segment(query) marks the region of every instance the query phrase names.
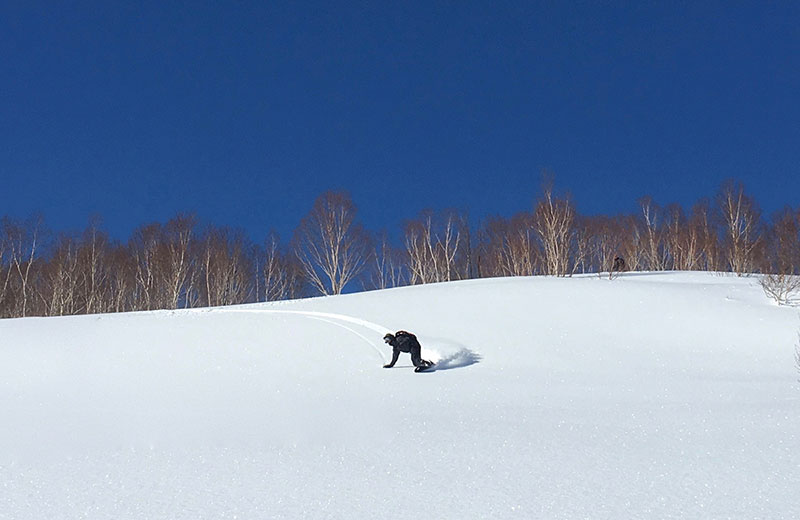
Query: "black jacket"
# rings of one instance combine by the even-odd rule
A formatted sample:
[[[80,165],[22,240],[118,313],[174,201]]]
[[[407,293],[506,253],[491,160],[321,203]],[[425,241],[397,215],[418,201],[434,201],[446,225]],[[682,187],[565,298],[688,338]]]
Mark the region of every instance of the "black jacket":
[[[387,334],[388,339],[387,343],[392,346],[395,351],[406,353],[413,353],[416,349],[417,353],[421,351],[421,346],[414,334],[404,331],[398,331],[394,336]]]
[[[405,331],[399,331],[395,334],[388,333],[384,337],[384,341],[393,347],[393,356],[391,362],[384,368],[390,368],[394,366],[401,352],[410,353],[412,361],[415,367],[421,367],[425,368],[430,367],[433,363],[421,359],[421,346],[415,335]]]

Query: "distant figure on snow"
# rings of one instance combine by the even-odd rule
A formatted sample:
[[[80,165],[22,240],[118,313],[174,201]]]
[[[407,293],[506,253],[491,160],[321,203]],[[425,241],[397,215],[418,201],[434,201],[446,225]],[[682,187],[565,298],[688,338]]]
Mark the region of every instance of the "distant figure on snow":
[[[392,368],[396,363],[401,352],[410,353],[412,362],[416,368],[414,372],[419,372],[432,367],[435,363],[421,359],[421,346],[414,334],[401,330],[394,334],[388,333],[383,338],[385,342],[393,347],[393,356],[391,362],[383,367],[386,368]]]
[[[618,274],[622,271],[624,271],[626,266],[624,258],[617,255],[614,259],[612,269],[609,274],[609,279],[613,278],[615,272]]]

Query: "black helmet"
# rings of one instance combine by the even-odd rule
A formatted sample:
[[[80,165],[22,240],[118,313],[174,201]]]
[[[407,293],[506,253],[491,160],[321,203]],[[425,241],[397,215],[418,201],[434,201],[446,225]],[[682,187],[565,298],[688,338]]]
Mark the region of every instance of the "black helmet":
[[[395,338],[395,336],[391,333],[387,333],[383,338],[384,342],[388,343],[392,342]]]

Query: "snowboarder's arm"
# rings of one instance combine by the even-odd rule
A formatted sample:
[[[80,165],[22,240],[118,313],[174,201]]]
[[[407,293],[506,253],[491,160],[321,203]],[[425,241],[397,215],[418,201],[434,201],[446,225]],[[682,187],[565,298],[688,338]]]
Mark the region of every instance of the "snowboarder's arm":
[[[398,359],[399,355],[400,352],[398,348],[393,348],[393,355],[392,359],[390,363],[386,365],[384,365],[384,368],[391,368],[394,366]]]

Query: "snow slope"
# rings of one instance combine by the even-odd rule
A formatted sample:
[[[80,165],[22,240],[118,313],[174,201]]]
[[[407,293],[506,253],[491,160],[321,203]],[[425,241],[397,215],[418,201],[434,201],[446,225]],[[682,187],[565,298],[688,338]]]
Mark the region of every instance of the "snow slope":
[[[0,321],[0,519],[385,518],[800,518],[800,387],[794,357],[800,320],[796,309],[778,307],[765,297],[755,279],[698,273],[630,274],[613,281],[593,276],[559,279],[543,277],[478,280],[290,302],[208,309]],[[391,357],[381,335],[399,328],[416,332],[424,346],[423,356],[440,361],[436,372],[415,374],[405,354],[393,370],[380,367]]]

